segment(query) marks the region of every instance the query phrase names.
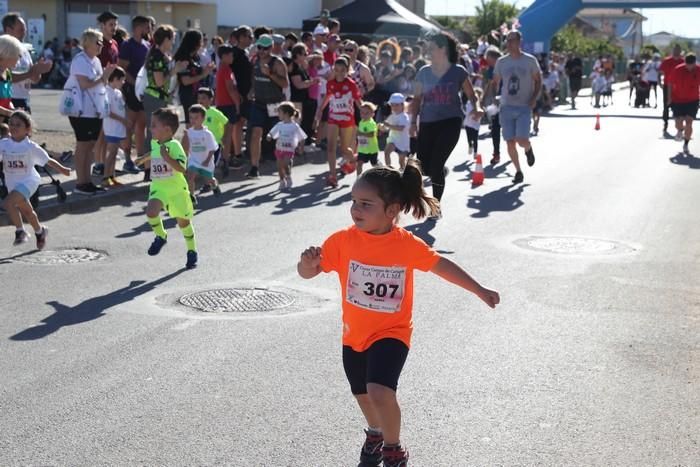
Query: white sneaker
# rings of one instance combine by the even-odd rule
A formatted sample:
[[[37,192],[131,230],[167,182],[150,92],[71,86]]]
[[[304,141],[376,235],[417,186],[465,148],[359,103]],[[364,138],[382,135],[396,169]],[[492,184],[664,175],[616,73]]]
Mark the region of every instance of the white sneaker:
[[[679,142],[683,141],[683,132],[679,130],[676,135],[675,138],[676,141]]]
[[[287,187],[287,184],[286,179],[281,179],[279,185],[279,190],[281,191],[285,191]]]
[[[293,182],[291,177],[286,177],[285,182],[286,180],[286,187],[287,189],[291,189],[293,186]]]

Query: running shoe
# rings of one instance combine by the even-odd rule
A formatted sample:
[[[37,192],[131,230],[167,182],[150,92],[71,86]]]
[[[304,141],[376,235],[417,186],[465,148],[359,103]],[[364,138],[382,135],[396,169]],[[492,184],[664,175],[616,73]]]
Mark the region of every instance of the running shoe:
[[[104,174],[104,165],[102,164],[95,164],[92,169],[92,175],[95,176],[103,176]]]
[[[338,185],[337,177],[333,175],[329,175],[326,179],[326,186],[333,187],[331,188],[336,188]]]
[[[235,170],[239,170],[243,167],[244,163],[243,158],[240,154],[239,156],[233,156],[230,160],[228,165],[233,169]]]
[[[148,255],[153,256],[154,256],[158,255],[163,247],[167,242],[167,239],[159,236],[156,236],[148,250]]]
[[[347,175],[353,173],[356,169],[356,165],[355,161],[348,160],[343,163],[340,167],[341,171],[345,174]]]
[[[208,184],[204,184],[200,189],[199,194],[205,194],[211,191],[211,186]]]
[[[291,189],[293,186],[293,182],[291,177],[287,175],[286,180],[287,189]]]
[[[381,467],[382,461],[382,449],[384,440],[381,433],[377,434],[371,432],[365,429],[366,439],[361,449],[360,456],[360,462],[357,467]]]
[[[92,190],[93,189],[96,193],[99,192],[105,192],[106,190],[104,187],[100,185],[96,185],[91,182],[89,184]]]
[[[48,228],[44,226],[42,226],[42,232],[36,234],[36,246],[38,250],[42,250],[45,247],[46,241],[48,234]]]
[[[95,195],[96,191],[97,191],[92,184],[77,184],[73,190],[73,193],[83,195]]]
[[[186,266],[185,264],[186,269],[192,269],[196,268],[197,264],[198,256],[197,252],[190,249],[187,253],[187,259]]]
[[[122,169],[125,172],[133,174],[138,174],[141,170],[136,166],[132,160],[128,160],[124,162]]]
[[[513,179],[513,183],[516,184],[522,183],[524,180],[524,176],[522,172],[521,171],[517,171]]]
[[[400,446],[386,446],[386,445],[382,448],[383,464],[384,467],[408,467],[408,460],[409,456],[407,451],[399,445]]]
[[[15,241],[14,239],[13,245],[15,246],[28,242],[29,238],[29,237],[25,230],[17,230],[15,234]]]
[[[535,156],[531,146],[531,148],[527,151],[526,150],[526,155],[528,166],[532,167],[535,163]]]
[[[498,154],[493,154],[492,158],[490,161],[490,165],[495,165],[499,163],[500,161],[500,155]]]
[[[247,178],[254,179],[258,179],[260,175],[259,176],[259,171],[257,166],[251,166],[250,170],[249,171],[246,176]]]
[[[219,197],[217,196],[221,196],[222,193],[219,185],[217,183],[217,185],[213,187],[212,191],[214,196]]]
[[[284,179],[280,179],[279,186],[279,191],[285,191],[287,187],[286,179],[282,178]]]

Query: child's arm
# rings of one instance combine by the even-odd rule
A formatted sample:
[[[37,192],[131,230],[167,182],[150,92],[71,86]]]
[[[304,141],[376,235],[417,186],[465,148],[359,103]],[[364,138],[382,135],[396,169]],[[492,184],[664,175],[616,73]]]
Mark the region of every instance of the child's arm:
[[[189,154],[190,150],[189,143],[188,132],[184,131],[181,143],[186,154]]]
[[[445,257],[441,257],[437,264],[430,271],[442,278],[459,286],[475,294],[490,307],[493,308],[501,301],[498,292],[483,287],[465,271],[461,267]]]
[[[205,166],[209,164],[214,156],[215,152],[216,151],[209,151],[208,157],[207,157],[203,163]]]
[[[161,156],[168,165],[176,172],[184,173],[187,170],[181,166],[179,162],[170,156],[167,146],[164,144],[160,144],[160,150]]]
[[[298,272],[301,277],[305,279],[310,279],[316,276],[322,272],[320,265],[321,257],[321,247],[308,247],[301,255],[301,257],[297,267]]]
[[[127,127],[129,126],[129,123],[127,119],[119,115],[112,112],[110,112],[109,117],[110,118],[120,122],[123,125]]]
[[[240,108],[240,94],[236,86],[232,80],[226,80],[226,90],[234,103],[234,105],[238,111]]]
[[[151,159],[150,152],[148,152],[138,157],[133,161],[135,165],[143,165],[147,163]]]
[[[46,165],[59,172],[66,176],[69,176],[71,172],[71,169],[63,165],[59,162],[52,158],[49,158],[49,160]]]

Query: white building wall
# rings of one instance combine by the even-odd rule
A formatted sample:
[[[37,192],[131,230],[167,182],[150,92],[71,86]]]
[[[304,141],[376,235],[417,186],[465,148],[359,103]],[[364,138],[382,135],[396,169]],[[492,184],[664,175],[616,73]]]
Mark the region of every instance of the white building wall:
[[[301,28],[303,20],[318,15],[321,9],[321,0],[218,0],[218,26],[236,26],[244,24],[254,27],[260,25],[281,28]]]

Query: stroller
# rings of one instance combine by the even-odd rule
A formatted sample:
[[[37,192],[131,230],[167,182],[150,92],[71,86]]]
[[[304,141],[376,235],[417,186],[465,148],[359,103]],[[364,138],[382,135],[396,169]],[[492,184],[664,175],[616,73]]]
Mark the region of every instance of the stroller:
[[[48,176],[51,180],[47,183],[42,183],[30,199],[30,203],[35,210],[39,204],[39,200],[40,190],[42,186],[53,186],[55,189],[58,201],[61,203],[65,202],[67,198],[67,194],[61,185],[61,182],[53,176],[47,168],[43,166],[35,166],[38,172]],[[0,164],[0,199],[4,199],[9,193],[5,181],[4,173]],[[46,150],[45,143],[40,146]]]

